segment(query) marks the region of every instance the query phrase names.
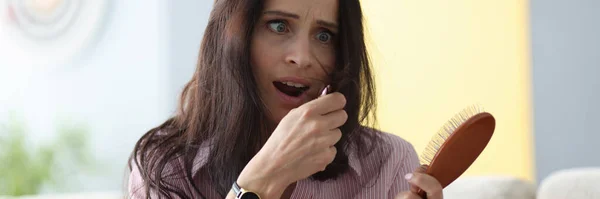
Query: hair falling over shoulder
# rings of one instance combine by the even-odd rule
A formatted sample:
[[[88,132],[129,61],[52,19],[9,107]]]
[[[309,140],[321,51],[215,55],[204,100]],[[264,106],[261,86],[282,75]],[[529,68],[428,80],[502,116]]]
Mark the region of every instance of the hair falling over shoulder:
[[[195,176],[202,175],[210,181],[212,187],[223,196],[227,194],[232,184],[245,166],[260,149],[269,137],[270,133],[267,124],[264,105],[259,97],[257,85],[250,64],[250,39],[256,22],[262,14],[263,0],[216,0],[201,44],[196,71],[181,93],[178,110],[173,117],[144,134],[136,144],[130,158],[129,168],[137,167],[144,184],[146,196],[156,195],[160,198],[169,198],[173,196],[188,198],[194,193],[202,195],[202,191],[194,183]],[[359,155],[369,153],[372,148],[365,139],[376,139],[376,136],[365,133],[363,125],[370,124],[375,121],[375,88],[364,38],[362,13],[359,0],[339,1],[339,41],[336,47],[336,71],[334,71],[332,89],[345,95],[347,102],[345,109],[348,115],[348,121],[340,128],[343,133],[342,139],[334,146],[339,150],[334,160],[324,171],[315,174],[311,177],[316,180],[325,180],[337,177],[348,169],[348,154],[343,150],[351,144],[358,147]],[[194,165],[194,160],[202,144],[209,147],[207,158],[202,165]],[[187,186],[176,183],[174,179],[186,180]]]

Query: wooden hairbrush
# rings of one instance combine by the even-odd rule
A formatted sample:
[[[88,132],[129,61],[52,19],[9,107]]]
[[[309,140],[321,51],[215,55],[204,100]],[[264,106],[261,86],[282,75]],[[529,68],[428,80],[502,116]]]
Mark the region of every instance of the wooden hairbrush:
[[[425,149],[424,153],[421,156],[421,165],[429,165],[425,173],[437,179],[442,186],[443,189],[455,180],[466,171],[482,152],[487,145],[493,134],[495,127],[495,119],[490,113],[484,112],[479,106],[473,106],[465,109],[457,114],[444,125],[433,137]],[[418,190],[418,194],[423,198],[427,198],[426,193],[422,190]]]

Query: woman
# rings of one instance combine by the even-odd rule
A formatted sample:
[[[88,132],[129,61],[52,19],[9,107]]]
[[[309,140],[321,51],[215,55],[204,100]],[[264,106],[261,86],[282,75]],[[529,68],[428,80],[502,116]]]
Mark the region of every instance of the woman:
[[[130,196],[137,198],[274,198],[419,198],[416,192],[420,188],[428,193],[428,198],[442,198],[442,188],[434,178],[423,173],[412,145],[397,136],[367,128],[361,125],[372,121],[375,99],[375,92],[364,40],[361,8],[358,0],[216,0],[202,43],[196,72],[183,91],[178,112],[174,117],[145,134],[135,146],[130,162],[131,173],[129,187]],[[318,97],[322,90],[329,91]]]

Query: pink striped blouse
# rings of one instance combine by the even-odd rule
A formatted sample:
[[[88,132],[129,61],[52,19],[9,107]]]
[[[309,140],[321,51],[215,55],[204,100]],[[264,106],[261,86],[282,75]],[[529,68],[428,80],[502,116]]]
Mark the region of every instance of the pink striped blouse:
[[[337,179],[323,182],[306,179],[298,181],[290,199],[303,199],[307,198],[320,199],[360,199],[364,198],[369,199],[377,199],[394,198],[398,193],[409,190],[409,183],[404,179],[404,175],[413,171],[419,166],[417,154],[412,145],[403,139],[395,135],[381,132],[379,134],[384,142],[389,144],[390,147],[381,147],[379,144],[374,151],[365,158],[359,159],[356,155],[356,151],[349,148],[349,160],[350,170]],[[136,199],[146,198],[144,189],[138,169],[134,167],[130,175],[128,188],[130,197]],[[194,182],[208,199],[213,199],[222,198],[205,180],[200,178]],[[200,166],[208,151],[201,151],[196,158],[200,164],[194,164]],[[191,185],[184,179],[180,178],[178,182],[172,182],[183,187]],[[194,195],[194,198],[200,198],[200,196]],[[193,176],[201,176],[194,173]],[[199,166],[193,168],[195,171]]]

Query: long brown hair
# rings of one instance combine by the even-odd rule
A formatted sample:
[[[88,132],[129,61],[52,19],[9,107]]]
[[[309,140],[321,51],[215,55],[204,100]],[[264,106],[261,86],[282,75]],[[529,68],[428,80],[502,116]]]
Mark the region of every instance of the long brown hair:
[[[251,158],[259,151],[270,135],[265,108],[260,98],[250,63],[250,42],[254,26],[261,14],[264,0],[216,0],[202,41],[195,73],[182,92],[177,113],[163,124],[147,132],[136,144],[129,162],[130,171],[133,161],[138,167],[146,189],[146,195],[150,196],[150,189],[162,197],[174,195],[184,198],[189,197],[190,192],[202,193],[194,183],[192,172],[194,161],[201,144],[207,144],[210,150],[204,163],[199,167],[204,179],[208,179],[214,189],[223,196],[227,194],[231,185]],[[360,157],[369,153],[373,147],[367,139],[377,139],[376,135],[370,131],[365,131],[362,125],[371,124],[375,121],[375,89],[364,39],[362,10],[358,0],[339,0],[339,24],[338,43],[336,49],[336,69],[332,74],[334,90],[344,94],[347,99],[346,111],[348,115],[348,121],[340,128],[343,133],[342,139],[334,146],[339,150],[334,160],[326,169],[311,176],[315,180],[333,179],[349,169],[347,147],[351,144],[356,147]],[[178,187],[167,180],[168,176],[179,176],[188,180],[192,187]],[[174,161],[183,163],[181,169],[169,169]]]

